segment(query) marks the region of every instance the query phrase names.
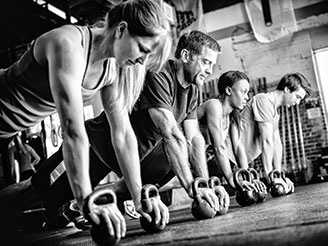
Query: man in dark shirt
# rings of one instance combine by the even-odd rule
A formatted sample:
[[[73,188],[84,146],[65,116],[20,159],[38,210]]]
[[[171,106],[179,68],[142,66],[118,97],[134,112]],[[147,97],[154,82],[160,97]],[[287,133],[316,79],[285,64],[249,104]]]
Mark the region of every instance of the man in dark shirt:
[[[143,183],[151,183],[162,187],[176,175],[179,181],[190,197],[193,198],[191,186],[193,179],[198,176],[208,178],[208,174],[205,153],[205,142],[199,130],[196,111],[199,101],[199,92],[198,88],[211,73],[221,48],[216,41],[202,32],[193,31],[180,37],[175,54],[175,60],[169,60],[159,73],[148,73],[143,91],[130,117],[131,123],[137,137],[141,162],[141,174]],[[118,167],[115,163],[113,155],[108,149],[110,137],[110,130],[104,113],[99,116],[87,122],[86,127],[92,148],[98,157],[116,171]],[[212,206],[218,206],[218,201],[212,191],[208,189],[200,189],[205,197]],[[123,182],[117,182],[117,193],[125,190]],[[228,207],[228,195],[224,193],[226,205]],[[136,204],[137,211],[141,208]]]
[[[168,183],[175,176],[191,198],[193,198],[191,185],[195,177],[199,176],[208,178],[208,174],[205,153],[205,142],[199,130],[196,109],[198,105],[198,86],[203,85],[204,81],[211,73],[220,51],[220,46],[213,38],[199,31],[193,31],[183,35],[179,40],[175,54],[175,60],[169,60],[159,73],[148,73],[142,93],[130,116],[131,123],[136,135],[139,147],[140,167],[141,175],[143,184],[151,183],[161,187]],[[122,175],[111,139],[113,133],[105,114],[103,113],[97,117],[86,122],[86,128],[90,143],[90,179],[94,187],[112,170],[120,176]],[[73,197],[65,172],[54,180],[50,180],[51,174],[62,160],[61,149],[44,163],[31,179],[32,185],[41,197],[45,206],[54,210]],[[125,183],[131,178],[125,177],[113,184],[113,188],[120,200],[132,199]],[[209,203],[213,207],[219,210],[219,200],[212,190],[207,188],[201,188],[199,192]],[[163,219],[167,219],[168,208],[159,200],[154,206]],[[143,215],[140,199],[134,199],[136,210]],[[229,199],[228,194],[224,191],[225,200]],[[161,218],[156,218],[157,222]],[[132,172],[131,176],[136,174]]]

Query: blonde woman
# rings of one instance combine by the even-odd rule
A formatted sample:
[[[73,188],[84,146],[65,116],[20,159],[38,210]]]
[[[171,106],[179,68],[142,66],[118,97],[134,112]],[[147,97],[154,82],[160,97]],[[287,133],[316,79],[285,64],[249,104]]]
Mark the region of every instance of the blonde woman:
[[[32,126],[57,111],[59,115],[63,133],[63,156],[68,178],[73,194],[77,201],[80,208],[82,208],[86,197],[92,192],[92,188],[89,176],[89,143],[84,125],[83,110],[83,103],[93,97],[97,91],[101,91],[101,96],[105,112],[113,130],[112,141],[123,173],[128,177],[127,184],[134,200],[140,195],[141,182],[137,142],[129,121],[128,112],[132,107],[140,92],[144,82],[145,69],[157,71],[167,59],[171,50],[171,41],[169,25],[160,6],[155,1],[147,0],[129,0],[121,3],[109,10],[105,20],[102,24],[91,28],[87,26],[66,25],[50,31],[37,38],[23,57],[9,68],[0,71],[0,138],[2,151],[15,134]],[[107,218],[117,218],[113,224],[108,223],[109,231],[114,234],[119,238],[125,234],[125,224],[123,216],[117,211],[98,212]],[[19,186],[24,190],[22,186],[30,187],[30,179]],[[16,202],[12,206],[7,204],[7,208],[13,208],[24,203]],[[5,204],[3,197],[0,203]],[[4,190],[1,194],[9,194]]]

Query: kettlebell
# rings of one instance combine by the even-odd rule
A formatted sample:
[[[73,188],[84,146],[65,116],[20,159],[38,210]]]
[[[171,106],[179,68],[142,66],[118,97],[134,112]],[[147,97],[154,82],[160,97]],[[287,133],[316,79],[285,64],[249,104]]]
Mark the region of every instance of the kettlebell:
[[[155,223],[155,215],[150,199],[160,199],[159,192],[155,185],[149,184],[147,184],[142,187],[141,194],[141,203],[144,211],[148,213],[151,217],[152,221],[150,223],[148,220],[141,216],[140,219],[140,224],[143,229],[147,232],[150,233],[154,233],[162,231],[166,226],[166,223],[162,224],[161,221],[159,223]]]
[[[253,168],[249,168],[248,171],[249,171],[251,175],[251,179],[254,184],[254,180],[259,181],[257,182],[261,182],[259,176],[258,172]],[[257,193],[258,195],[257,203],[260,203],[265,201],[267,197],[267,192],[265,189],[264,191],[260,191]]]
[[[219,178],[215,176],[213,176],[209,178],[209,186],[218,197],[220,200],[219,186],[221,186],[221,183]],[[228,207],[225,207],[220,205],[219,211],[216,212],[216,215],[223,215],[227,213],[228,209]]]
[[[114,236],[109,235],[107,227],[103,223],[98,216],[92,212],[98,207],[104,207],[110,204],[116,204],[117,200],[116,196],[113,190],[112,190],[107,187],[103,187],[96,190],[91,193],[87,198],[83,208],[84,214],[92,226],[91,231],[91,235],[94,242],[101,246],[105,245],[109,245],[111,246],[117,244],[120,240]]]
[[[285,187],[280,183],[277,183],[275,180],[275,178],[282,178],[281,173],[279,170],[273,169],[269,174],[270,179],[272,184],[271,187],[270,192],[272,197],[277,197],[281,196],[286,195]]]
[[[192,186],[192,190],[194,198],[194,199],[191,206],[191,211],[193,216],[198,220],[200,220],[214,217],[216,214],[216,210],[210,206],[210,204],[200,195],[199,190],[200,185],[201,185],[205,188],[209,188],[207,182],[204,178],[198,177],[193,181]]]
[[[249,206],[257,202],[258,196],[257,192],[253,189],[249,190],[243,187],[243,182],[246,181],[251,182],[251,176],[250,172],[246,169],[240,169],[237,170],[234,174],[234,182],[236,186],[237,190],[236,195],[236,200],[239,205],[244,206]]]

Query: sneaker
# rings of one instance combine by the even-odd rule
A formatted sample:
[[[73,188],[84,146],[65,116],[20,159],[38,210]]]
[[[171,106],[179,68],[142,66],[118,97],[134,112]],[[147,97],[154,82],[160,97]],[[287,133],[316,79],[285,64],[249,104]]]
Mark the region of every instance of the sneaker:
[[[136,211],[135,206],[132,200],[126,200],[128,201],[124,201],[124,210],[126,214],[130,217],[134,219],[136,219],[140,218],[141,215]]]
[[[65,210],[63,213],[63,216],[69,221],[73,222],[76,228],[80,230],[86,230],[91,228],[91,224],[84,218],[83,214],[79,209],[76,201],[74,201],[70,203],[70,204]]]

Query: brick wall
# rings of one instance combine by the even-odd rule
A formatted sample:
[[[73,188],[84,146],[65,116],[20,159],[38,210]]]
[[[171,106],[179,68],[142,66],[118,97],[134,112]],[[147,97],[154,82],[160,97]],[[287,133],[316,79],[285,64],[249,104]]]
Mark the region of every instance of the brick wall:
[[[327,128],[323,112],[322,102],[318,90],[318,85],[316,79],[312,55],[311,40],[308,31],[302,31],[285,38],[266,44],[259,43],[250,35],[239,36],[235,39],[234,46],[237,55],[243,63],[243,67],[251,80],[255,80],[264,76],[269,88],[275,87],[275,85],[284,74],[292,72],[300,72],[304,74],[310,82],[314,92],[311,98],[317,101],[319,110],[321,115],[312,119],[309,119],[306,106],[309,104],[304,99],[299,108],[301,123],[301,128],[304,144],[305,155],[303,160],[302,150],[299,159],[295,142],[297,142],[295,138],[298,137],[299,131],[294,132],[292,122],[292,113],[294,109],[288,108],[289,121],[291,129],[291,138],[285,133],[285,142],[286,150],[283,155],[286,160],[285,167],[290,174],[293,173],[296,177],[304,166],[303,161],[309,167],[308,172],[303,172],[311,177],[318,164],[322,147],[327,145]],[[293,170],[291,161],[294,156],[296,169]],[[287,124],[288,122],[286,117],[285,122],[285,131],[288,130]],[[282,124],[280,124],[280,132],[282,137]],[[297,168],[300,161],[302,162],[301,168]],[[305,181],[300,178],[300,182]]]

